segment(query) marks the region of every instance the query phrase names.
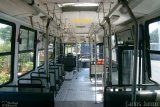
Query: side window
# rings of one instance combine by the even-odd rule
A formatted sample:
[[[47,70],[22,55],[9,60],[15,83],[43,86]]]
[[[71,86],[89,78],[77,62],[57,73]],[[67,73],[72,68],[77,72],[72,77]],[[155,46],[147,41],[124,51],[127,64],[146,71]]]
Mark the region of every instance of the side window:
[[[150,40],[149,38],[149,45],[150,49],[148,50],[150,57],[150,65],[151,75],[151,79],[158,83],[160,83],[160,77],[159,79],[160,71],[160,19],[158,20],[157,20],[153,22],[151,22],[148,24],[149,36]]]
[[[81,44],[78,44],[78,48],[77,50],[76,44],[72,43],[71,44],[67,43],[65,45],[65,55],[67,55],[69,53],[73,53],[73,55],[76,55],[76,50],[78,55],[79,53],[80,55],[80,50]]]
[[[3,21],[5,20],[0,20],[0,86],[1,84],[10,83],[8,82],[12,81],[13,77],[13,66],[14,64],[13,65],[14,49],[14,45],[15,29],[16,29],[14,24],[9,22]]]
[[[48,48],[48,56],[49,60],[53,60],[53,44],[51,43],[49,43]]]
[[[38,66],[40,66],[44,64],[45,57],[44,53],[45,54],[44,52],[45,42],[44,34],[42,33],[40,33],[39,38],[40,41],[38,45]]]
[[[103,59],[103,44],[99,43],[98,45],[97,43],[97,59]]]
[[[150,50],[160,51],[160,21],[157,21],[149,24],[149,29],[150,43]]]
[[[116,52],[116,40],[115,35],[112,35],[111,39],[112,37],[112,46],[111,44],[112,50],[112,61],[116,62],[117,60],[116,55],[117,57]]]
[[[19,42],[19,50],[18,65],[18,76],[20,76],[28,72],[33,70],[35,66],[35,54],[36,50],[35,47],[36,49],[35,41],[36,35],[36,31],[32,29],[25,27],[21,26],[20,29],[20,34],[21,42]]]

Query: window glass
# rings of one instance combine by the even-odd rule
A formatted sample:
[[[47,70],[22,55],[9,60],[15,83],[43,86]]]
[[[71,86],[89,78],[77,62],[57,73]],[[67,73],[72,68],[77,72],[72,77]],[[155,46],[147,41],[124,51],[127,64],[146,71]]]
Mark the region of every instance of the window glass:
[[[31,30],[28,28],[22,28],[24,27],[20,28],[21,33],[21,37],[22,41],[23,42],[19,43],[19,50],[18,65],[18,76],[20,76],[34,69],[35,59],[34,61],[35,55],[35,51],[36,51],[34,47],[35,47],[34,44],[35,46],[34,40],[35,42],[36,32],[32,30]]]
[[[39,37],[40,43],[39,41],[38,48],[38,66],[40,66],[44,64],[45,56],[44,50],[45,44],[44,38],[45,40],[44,35],[43,33],[38,33],[40,34]]]
[[[19,45],[19,50],[27,50],[28,40],[28,30],[22,29],[20,29],[20,34],[21,32],[20,36],[21,40],[22,40],[20,44]]]
[[[150,54],[150,57],[151,61],[150,59],[151,63],[151,70],[152,74],[151,75],[151,79],[159,83],[160,83],[160,77],[159,79],[160,71],[160,55],[154,54]]]
[[[11,77],[11,55],[7,55],[3,56],[0,56],[0,84],[1,84],[5,83],[9,81]]]
[[[150,38],[149,40],[150,48],[149,52],[150,56],[150,62],[151,66],[150,64],[151,70],[151,79],[156,82],[160,83],[159,74],[160,74],[159,70],[160,68],[159,64],[160,66],[160,54],[157,53],[160,52],[160,21],[155,21],[157,22],[150,23],[148,27],[149,27],[149,38]],[[154,53],[155,51],[156,53],[156,54]]]
[[[29,43],[28,47],[29,45],[28,49],[30,50],[34,49],[34,42],[35,36],[35,32],[31,31],[29,31]]]
[[[81,44],[81,54],[90,54],[89,44]]]
[[[115,37],[113,34],[111,38],[112,42],[112,46],[110,47],[114,48],[116,44]]]
[[[77,44],[77,47],[76,44],[65,44],[65,55],[67,55],[69,53],[73,53],[73,55],[75,55],[77,54],[75,53],[80,54],[81,50],[81,44]]]
[[[53,60],[53,44],[51,42],[48,47],[48,56],[49,60]]]
[[[12,27],[8,25],[2,24],[0,22],[0,53],[3,52],[10,52],[11,50],[11,45],[12,31]]]
[[[44,49],[45,45],[45,43],[44,39],[43,34],[40,34],[40,39],[39,37],[40,43],[38,44],[39,46],[38,45],[39,48],[37,49]]]
[[[115,49],[116,44],[115,35],[112,35],[112,39],[111,37],[112,41],[112,46],[111,44],[112,52],[112,61],[116,62],[117,61],[116,58],[116,47]]]
[[[12,34],[13,26],[8,25],[6,24],[2,24],[0,19],[0,85],[8,82],[11,80],[11,75],[12,77],[11,73],[12,69],[11,70],[12,66],[11,68],[12,57],[11,56],[13,55],[11,51]]]
[[[160,51],[160,21],[159,21],[149,24],[149,28],[150,42],[150,50],[156,50]]]
[[[45,64],[44,63],[45,55],[44,54],[44,50],[40,50],[42,51],[38,51],[38,66]]]
[[[97,59],[103,59],[103,44],[98,44],[97,47]]]
[[[34,53],[32,52],[25,52],[27,53],[23,53],[19,54],[18,67],[18,71],[19,69],[18,75],[22,75],[28,72],[29,71],[33,70],[34,60]]]

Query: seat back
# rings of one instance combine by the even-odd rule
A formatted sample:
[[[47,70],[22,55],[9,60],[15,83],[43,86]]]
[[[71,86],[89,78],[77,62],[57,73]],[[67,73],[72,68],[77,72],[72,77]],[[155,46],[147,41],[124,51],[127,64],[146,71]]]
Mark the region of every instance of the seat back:
[[[76,57],[71,55],[68,55],[64,57],[64,67],[65,71],[72,71],[76,66]]]
[[[141,90],[136,92],[136,102],[132,102],[132,91],[127,91],[127,89],[123,90],[122,89],[116,90],[112,90],[109,88],[110,89],[105,88],[104,95],[104,107],[124,107],[133,106],[133,105],[137,107],[144,107],[148,106],[151,107],[155,107],[156,104],[156,107],[159,107],[160,105],[160,90]],[[142,86],[143,87],[146,85]]]
[[[55,72],[49,72],[50,78],[50,85],[55,87],[56,85],[56,77]]]
[[[41,72],[32,72],[30,76],[31,76],[31,79],[40,79],[42,82],[42,86],[46,87],[47,86],[47,77],[45,73]],[[44,87],[43,92],[47,92],[50,91],[46,88],[45,89]],[[32,81],[32,84],[37,84],[37,81]]]
[[[134,104],[131,99],[132,99],[132,93],[131,91],[127,91],[111,92],[109,91],[105,93],[104,100],[104,107],[125,107],[130,106]],[[156,93],[158,92],[144,91],[140,91],[136,93],[136,105],[139,107],[145,107],[145,104],[149,104],[149,103],[151,104],[151,102],[154,102],[154,105],[151,105],[149,106],[151,107],[155,105],[155,104],[158,105],[155,103],[160,103],[160,99],[157,98],[160,97],[160,92]],[[158,106],[159,107],[160,105]]]
[[[50,73],[53,72],[55,73],[55,78],[57,82],[60,78],[59,67],[57,66],[49,66],[49,71]]]
[[[43,90],[42,81],[39,79],[35,79],[31,78],[33,79],[29,79],[21,78],[23,79],[19,79],[18,82],[18,91],[21,92],[40,92],[38,93],[43,92]]]
[[[54,107],[54,94],[50,93],[38,93],[22,92],[0,92],[0,103],[1,103],[0,105],[3,107]]]

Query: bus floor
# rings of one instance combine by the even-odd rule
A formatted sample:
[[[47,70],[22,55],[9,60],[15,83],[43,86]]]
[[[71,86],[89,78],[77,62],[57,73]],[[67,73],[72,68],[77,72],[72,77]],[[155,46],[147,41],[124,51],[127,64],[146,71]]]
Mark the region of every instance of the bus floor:
[[[89,75],[89,68],[82,68],[78,74],[79,75],[74,74],[76,75],[71,79],[73,80],[67,81],[69,80],[64,81],[63,85],[62,86],[55,99],[55,107],[101,107],[103,106],[102,99],[103,94],[102,93],[102,83],[98,83],[97,88],[95,88],[95,82],[90,82]],[[94,91],[97,90],[96,92]]]

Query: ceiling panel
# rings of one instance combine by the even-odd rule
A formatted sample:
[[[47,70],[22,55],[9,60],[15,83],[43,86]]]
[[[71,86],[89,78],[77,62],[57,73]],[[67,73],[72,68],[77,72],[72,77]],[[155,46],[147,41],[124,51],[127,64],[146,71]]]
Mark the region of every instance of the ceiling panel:
[[[98,23],[98,14],[95,12],[63,12],[62,14],[63,18],[63,22],[64,24],[66,19],[66,23],[68,26],[69,22],[71,24],[73,29],[74,29],[74,32],[79,34],[80,33],[84,33],[82,34],[87,33],[88,33],[91,25],[93,23]]]
[[[160,0],[144,0],[144,1],[133,9],[133,11],[144,14],[147,14],[153,12],[155,10],[160,8]]]
[[[27,16],[31,16],[32,14],[36,14],[38,13],[29,6],[30,5],[25,5],[27,4],[20,0],[1,0],[0,3],[0,11],[10,15],[13,16],[23,16],[21,17]]]

